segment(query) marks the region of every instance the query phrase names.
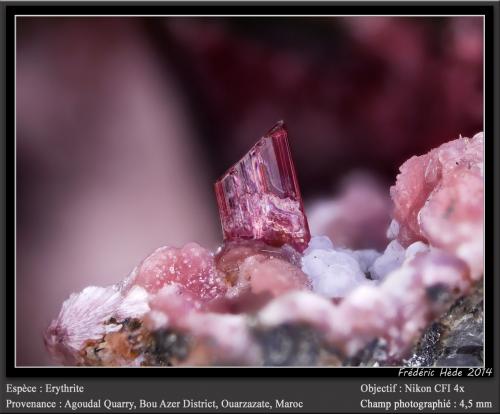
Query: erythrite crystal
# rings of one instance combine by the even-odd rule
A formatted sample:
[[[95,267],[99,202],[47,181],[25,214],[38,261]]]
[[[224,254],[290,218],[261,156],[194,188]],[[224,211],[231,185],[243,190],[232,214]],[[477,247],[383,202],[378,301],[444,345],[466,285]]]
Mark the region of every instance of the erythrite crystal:
[[[286,130],[282,121],[275,126],[257,142],[244,157],[226,172],[215,184],[215,189],[224,237],[225,240],[241,240],[250,239],[261,240],[271,245],[281,246],[288,243],[301,252],[307,247],[310,237],[307,220],[304,211],[297,178],[289,147]]]

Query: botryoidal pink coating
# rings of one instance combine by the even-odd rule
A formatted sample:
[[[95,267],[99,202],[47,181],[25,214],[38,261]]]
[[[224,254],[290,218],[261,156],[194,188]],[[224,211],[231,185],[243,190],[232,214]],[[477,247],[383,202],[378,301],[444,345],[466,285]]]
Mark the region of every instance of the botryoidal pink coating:
[[[394,205],[394,216],[399,228],[397,239],[405,247],[418,240],[443,249],[460,257],[469,264],[473,278],[480,278],[483,271],[483,248],[482,244],[484,229],[484,171],[483,160],[484,142],[483,133],[478,133],[472,138],[462,137],[444,144],[424,155],[412,157],[402,165],[396,183],[390,190]]]
[[[133,284],[144,287],[148,293],[154,294],[165,285],[174,283],[179,286],[180,292],[198,307],[212,300],[225,294],[227,286],[223,276],[215,267],[213,253],[195,243],[189,243],[181,248],[177,248],[165,246],[159,248],[144,260],[138,269]]]

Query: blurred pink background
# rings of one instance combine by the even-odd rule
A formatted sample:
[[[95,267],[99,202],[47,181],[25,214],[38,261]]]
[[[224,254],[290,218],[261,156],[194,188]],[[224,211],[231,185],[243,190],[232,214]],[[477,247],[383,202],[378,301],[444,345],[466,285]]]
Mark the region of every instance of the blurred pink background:
[[[345,204],[362,207],[363,194],[372,194],[370,188],[354,195],[345,190],[346,182],[362,175],[384,192],[395,179],[399,165],[410,156],[424,152],[459,135],[470,136],[482,129],[483,26],[481,17],[401,18],[388,17],[274,18],[18,18],[16,90],[17,132],[17,365],[50,365],[41,334],[69,294],[91,284],[106,285],[118,282],[151,251],[163,244],[179,246],[190,240],[215,249],[222,239],[212,183],[280,118],[286,122],[306,208],[313,210],[317,199],[329,200],[337,194],[345,195]],[[372,247],[380,247],[381,240],[355,235]]]

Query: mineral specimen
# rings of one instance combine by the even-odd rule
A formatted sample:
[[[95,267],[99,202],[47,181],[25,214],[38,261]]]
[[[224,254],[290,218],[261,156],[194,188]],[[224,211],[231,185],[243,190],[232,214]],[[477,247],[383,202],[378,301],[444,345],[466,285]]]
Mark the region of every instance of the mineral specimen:
[[[325,236],[322,245],[313,238],[308,249],[304,252],[304,256],[302,260],[302,269],[311,279],[314,292],[327,297],[337,298],[346,296],[349,292],[361,284],[370,283],[357,258],[353,256],[352,252],[342,249],[336,250]]]
[[[215,190],[225,240],[237,240],[246,239],[261,240],[271,245],[289,244],[301,251],[305,249],[310,238],[307,220],[305,215],[297,178],[288,142],[287,133],[284,125],[282,121],[275,126],[237,163],[226,172],[215,184]]]
[[[147,292],[140,287],[134,285],[127,293],[121,292],[115,285],[107,288],[91,286],[78,293],[74,293],[64,303],[58,316],[50,325],[45,335],[45,343],[54,359],[68,365],[80,365],[86,362],[92,365],[92,361],[86,360],[84,351],[87,346],[99,344],[113,333],[123,331],[125,321],[131,318],[139,318],[149,311],[148,298]],[[132,364],[131,360],[126,361]]]
[[[482,360],[482,296],[477,287],[482,276],[483,235],[482,135],[451,141],[423,156],[412,158],[404,164],[391,193],[395,205],[394,218],[387,232],[390,241],[381,252],[371,249],[355,250],[325,236],[310,237],[283,125],[279,123],[238,163],[215,185],[225,240],[215,254],[192,242],[181,248],[161,247],[144,260],[122,283],[105,288],[90,287],[64,301],[60,314],[50,325],[45,336],[46,345],[56,360],[69,365],[191,366],[198,365],[423,365],[478,365]]]
[[[483,362],[483,343],[484,339],[483,326],[483,294],[482,281],[473,286],[473,292],[469,295],[460,299],[440,318],[429,327],[413,350],[413,355],[407,360],[407,365],[414,367],[423,366],[481,366]]]
[[[345,356],[353,356],[377,338],[383,338],[388,344],[390,357],[400,359],[404,356],[410,346],[431,319],[443,312],[452,300],[467,292],[470,285],[467,266],[459,259],[445,252],[433,252],[418,256],[389,275],[380,286],[365,284],[355,289],[337,305],[308,292],[294,292],[279,297],[263,309],[258,315],[260,323],[266,326],[277,326],[287,323],[298,323],[311,325],[322,332],[327,343],[336,347]],[[438,287],[442,289],[446,300],[429,295],[429,290]]]
[[[472,276],[477,279],[482,276],[483,266],[483,209],[484,197],[483,152],[484,143],[483,134],[479,133],[471,139],[462,137],[454,141],[449,142],[419,157],[414,156],[402,165],[396,183],[390,190],[395,205],[394,216],[399,225],[398,240],[404,247],[415,241],[421,240],[455,254],[467,262],[471,268]]]
[[[137,275],[132,282],[136,285],[144,287],[150,293],[155,293],[165,285],[175,283],[179,286],[181,293],[199,307],[203,304],[223,295],[227,288],[224,278],[216,269],[212,253],[195,243],[189,243],[180,249],[165,246],[158,249],[142,262],[137,271]]]

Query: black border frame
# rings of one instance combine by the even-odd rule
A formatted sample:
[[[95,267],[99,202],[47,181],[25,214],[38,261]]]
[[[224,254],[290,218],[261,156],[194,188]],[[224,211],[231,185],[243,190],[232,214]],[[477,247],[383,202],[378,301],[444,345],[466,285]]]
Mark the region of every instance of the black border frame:
[[[24,367],[15,367],[14,308],[15,304],[14,265],[16,254],[14,223],[15,208],[14,163],[10,156],[15,156],[14,135],[15,120],[14,101],[15,86],[14,81],[14,21],[17,14],[45,14],[56,15],[71,14],[100,15],[104,14],[123,15],[146,14],[150,15],[213,14],[285,14],[289,15],[316,14],[358,15],[362,14],[447,15],[484,15],[485,46],[484,67],[485,96],[484,119],[486,168],[485,173],[486,202],[485,207],[485,261],[489,275],[485,280],[485,346],[487,350],[484,367],[493,369],[494,327],[498,320],[493,311],[494,292],[498,287],[499,274],[498,255],[493,254],[498,246],[493,233],[498,226],[498,220],[493,213],[498,207],[497,197],[493,198],[493,191],[499,188],[498,177],[494,177],[494,152],[498,153],[498,135],[493,115],[500,113],[493,96],[498,84],[494,84],[494,76],[500,69],[494,67],[494,22],[498,23],[498,3],[490,1],[463,2],[452,4],[448,2],[408,2],[403,3],[362,1],[355,3],[296,2],[287,4],[272,2],[259,3],[241,2],[236,3],[220,2],[161,3],[153,2],[125,2],[120,4],[104,2],[94,3],[77,2],[64,4],[57,2],[15,2],[3,4],[5,13],[6,41],[5,47],[6,55],[5,101],[6,105],[6,201],[6,223],[5,320],[7,330],[4,336],[6,349],[5,364],[7,377],[207,377],[215,376],[236,377],[397,377],[399,368],[354,368],[348,367],[274,368],[247,367],[229,368],[225,367],[160,369],[156,368],[132,368]],[[435,377],[439,376],[439,368],[424,368],[435,371]],[[465,377],[468,368],[459,368]],[[497,49],[499,39],[495,39]]]

